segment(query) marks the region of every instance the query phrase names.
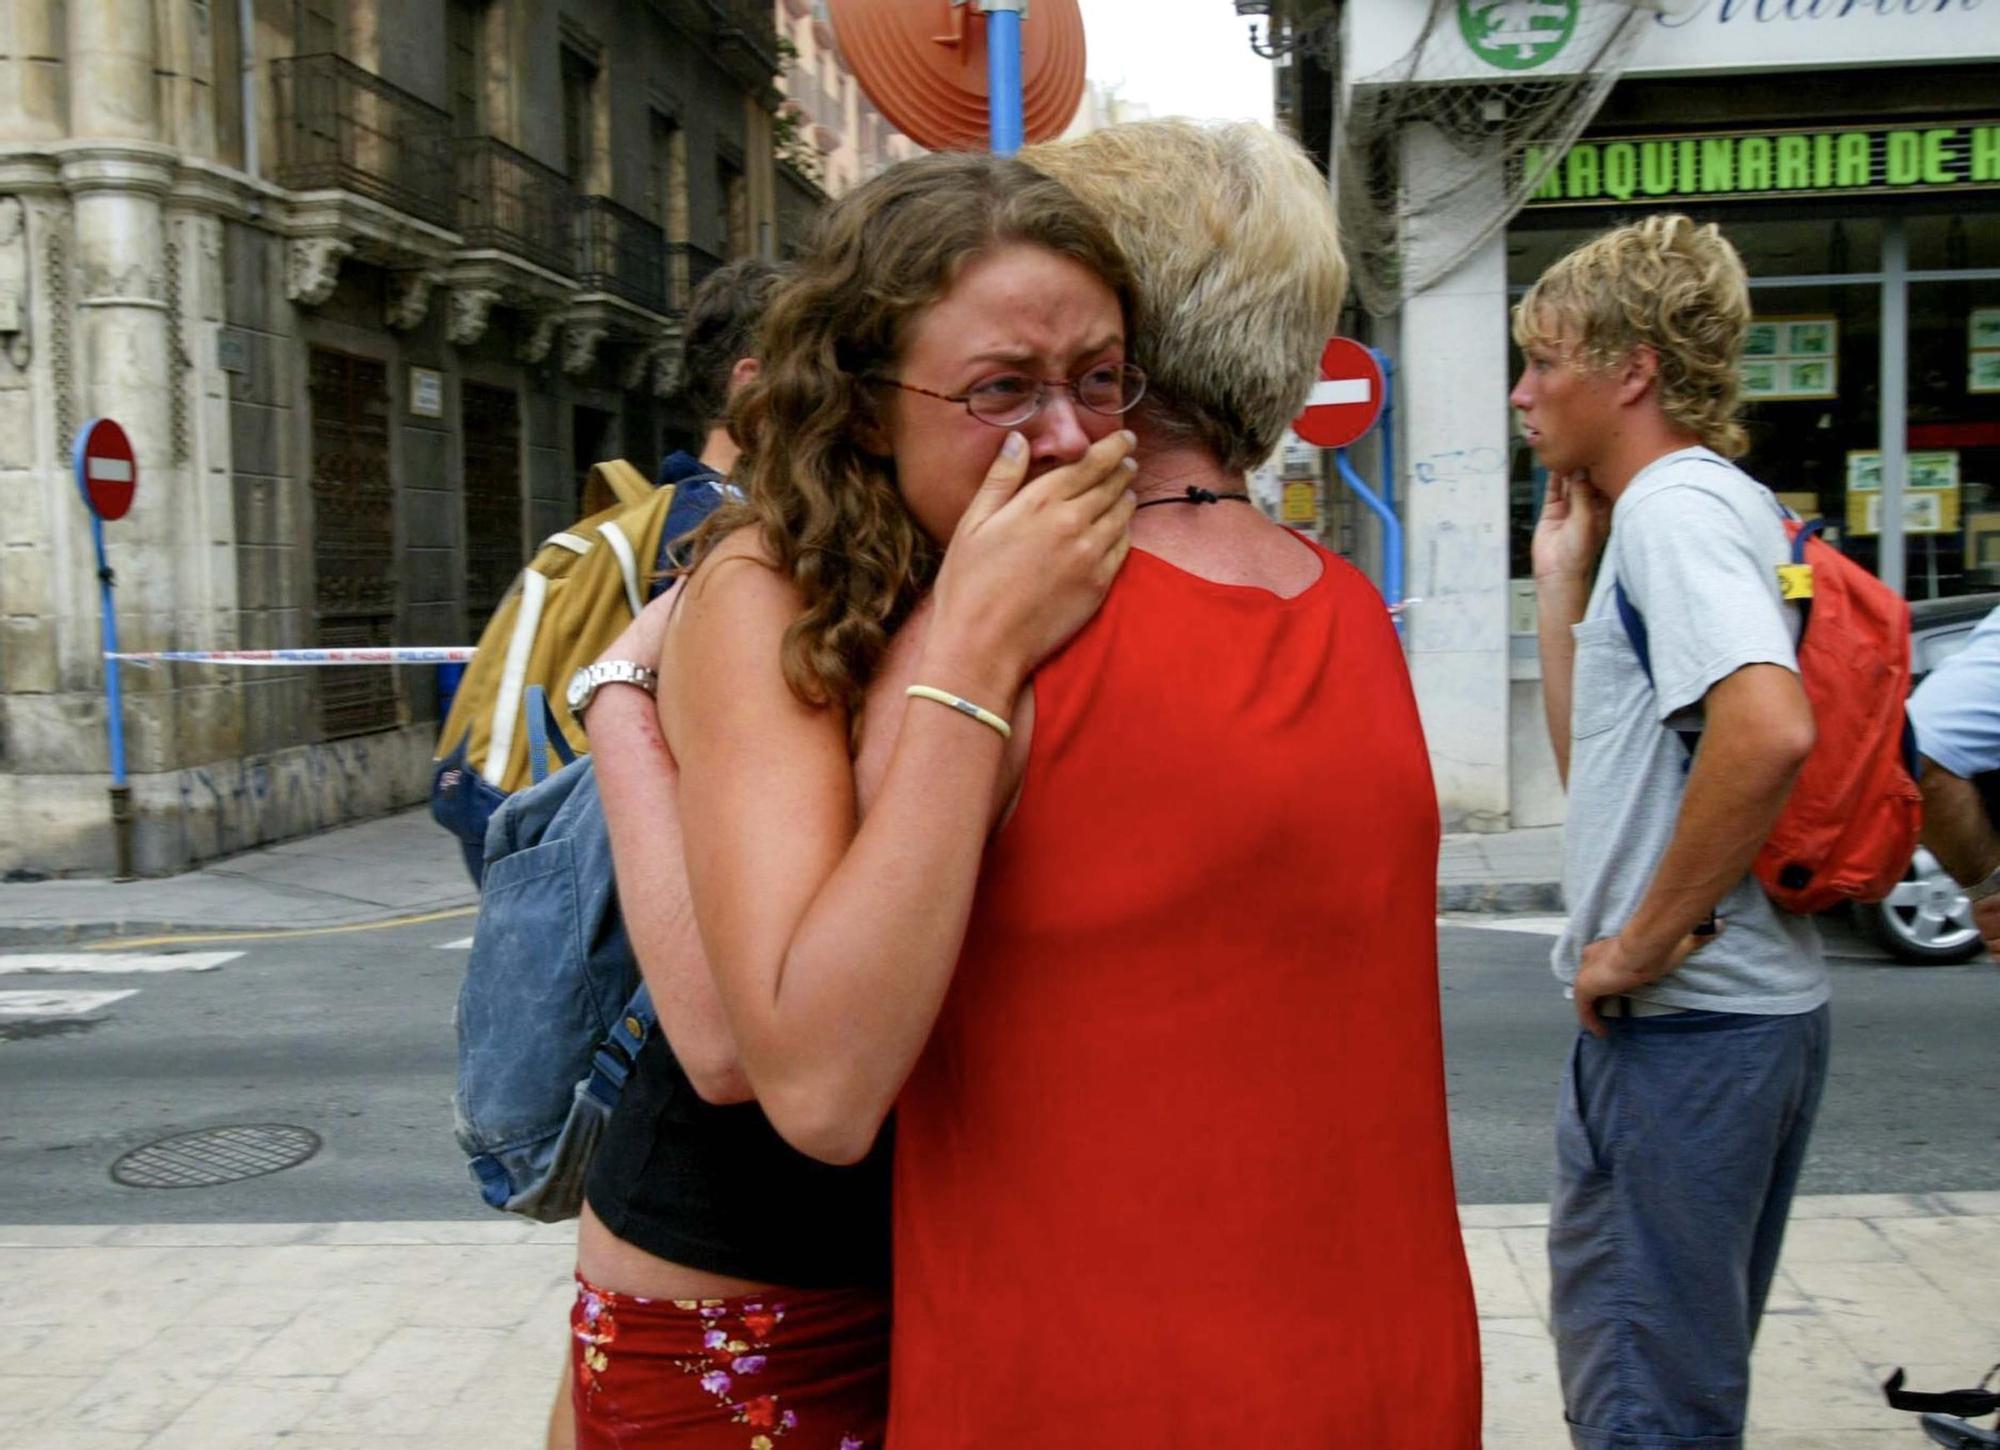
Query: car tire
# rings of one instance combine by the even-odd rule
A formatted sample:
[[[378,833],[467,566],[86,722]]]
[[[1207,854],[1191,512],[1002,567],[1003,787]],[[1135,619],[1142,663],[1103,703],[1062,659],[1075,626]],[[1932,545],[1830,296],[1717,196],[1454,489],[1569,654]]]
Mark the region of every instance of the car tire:
[[[1902,882],[1880,903],[1855,904],[1854,915],[1864,933],[1899,962],[1930,965],[1968,961],[1982,949],[1981,937],[1972,920],[1971,906],[1958,886],[1928,850],[1919,847]]]

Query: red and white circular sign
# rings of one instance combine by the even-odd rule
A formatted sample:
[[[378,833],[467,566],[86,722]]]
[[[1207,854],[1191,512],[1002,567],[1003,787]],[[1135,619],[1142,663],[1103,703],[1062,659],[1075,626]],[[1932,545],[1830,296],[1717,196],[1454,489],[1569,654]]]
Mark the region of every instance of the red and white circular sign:
[[[1376,423],[1384,405],[1384,376],[1380,365],[1370,349],[1352,339],[1336,336],[1329,341],[1321,357],[1319,379],[1308,399],[1306,408],[1292,424],[1293,431],[1302,439],[1321,448],[1346,447],[1366,434]]]
[[[107,521],[120,519],[130,510],[136,489],[137,471],[135,452],[125,431],[115,420],[106,418],[90,421],[78,437],[75,453],[77,479],[87,504],[98,517]]]

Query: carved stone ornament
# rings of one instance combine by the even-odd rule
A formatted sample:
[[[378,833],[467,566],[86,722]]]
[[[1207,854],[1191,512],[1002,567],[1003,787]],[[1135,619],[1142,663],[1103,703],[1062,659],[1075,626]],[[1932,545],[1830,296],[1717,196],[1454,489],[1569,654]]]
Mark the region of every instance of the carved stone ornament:
[[[495,289],[476,287],[461,287],[452,289],[446,335],[453,346],[468,347],[476,343],[485,333],[489,325],[491,310],[501,300],[501,294]]]
[[[583,322],[569,324],[565,330],[565,346],[562,366],[565,372],[573,375],[585,373],[592,367],[598,346],[609,330],[602,324]]]
[[[355,250],[349,242],[333,237],[294,238],[289,247],[287,284],[287,296],[301,306],[316,307],[324,303],[336,289],[341,261]]]
[[[25,206],[16,196],[0,196],[0,352],[15,370],[24,371],[33,358],[28,325],[30,263]]]
[[[665,345],[656,352],[653,379],[653,389],[655,396],[665,399],[672,398],[681,392],[685,384],[682,348],[677,345]]]
[[[395,273],[392,277],[392,294],[386,309],[386,321],[391,328],[401,331],[412,330],[422,322],[428,311],[431,291],[443,280],[436,271],[419,269]]]
[[[636,391],[642,387],[653,368],[662,344],[655,344],[648,346],[635,346],[625,359],[620,376],[620,387],[626,391]]]
[[[562,312],[558,309],[550,308],[533,312],[529,316],[529,326],[517,348],[517,355],[521,362],[533,365],[542,363],[552,351],[556,338],[562,327]]]

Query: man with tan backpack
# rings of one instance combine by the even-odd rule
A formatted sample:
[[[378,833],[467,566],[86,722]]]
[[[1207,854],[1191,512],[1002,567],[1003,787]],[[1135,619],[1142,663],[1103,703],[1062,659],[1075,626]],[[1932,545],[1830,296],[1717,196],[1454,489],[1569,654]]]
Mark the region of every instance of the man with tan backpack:
[[[684,342],[685,392],[707,429],[699,458],[677,450],[663,460],[653,486],[629,461],[613,460],[594,465],[584,496],[593,506],[587,517],[546,539],[484,629],[443,724],[432,770],[431,811],[438,823],[458,837],[473,879],[482,879],[486,824],[500,802],[530,781],[529,686],[540,685],[550,700],[568,699],[569,710],[550,709],[550,736],[579,751],[585,747],[578,700],[568,698],[572,682],[587,695],[605,683],[637,683],[594,661],[668,581],[673,547],[728,495],[726,478],[739,452],[724,422],[729,395],[756,372],[755,331],[780,271],[752,259],[730,264],[705,280],[691,301]]]

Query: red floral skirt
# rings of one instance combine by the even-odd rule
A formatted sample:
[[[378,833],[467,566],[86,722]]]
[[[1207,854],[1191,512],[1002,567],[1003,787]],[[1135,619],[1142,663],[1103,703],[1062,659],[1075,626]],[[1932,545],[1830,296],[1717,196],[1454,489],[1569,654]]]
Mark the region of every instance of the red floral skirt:
[[[736,1298],[664,1301],[600,1290],[578,1276],[578,1295],[572,1311],[572,1395],[580,1450],[881,1450],[886,1416],[890,1312],[886,1291],[853,1289],[826,1291],[775,1290]]]

